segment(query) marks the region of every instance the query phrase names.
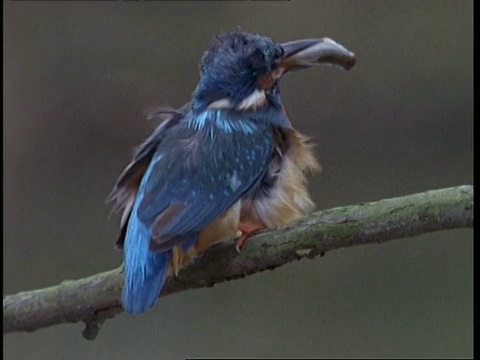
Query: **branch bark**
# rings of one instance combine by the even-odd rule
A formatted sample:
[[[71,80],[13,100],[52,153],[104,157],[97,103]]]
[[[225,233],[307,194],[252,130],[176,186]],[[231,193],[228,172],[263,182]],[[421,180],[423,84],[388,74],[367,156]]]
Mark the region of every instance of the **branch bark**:
[[[373,202],[335,208],[314,213],[284,227],[260,233],[248,240],[240,256],[236,251],[234,241],[213,246],[180,272],[179,278],[169,278],[162,292],[162,296],[189,289],[212,286],[216,283],[241,277],[268,269],[272,269],[301,258],[313,258],[328,251],[345,247],[383,242],[441,230],[473,227],[473,186],[459,186]],[[122,265],[116,269],[77,280],[66,280],[56,286],[5,296],[3,300],[3,333],[25,331],[29,332],[57,324],[83,322],[87,325],[82,335],[88,339],[94,339],[104,321],[121,313],[120,294],[123,281]]]

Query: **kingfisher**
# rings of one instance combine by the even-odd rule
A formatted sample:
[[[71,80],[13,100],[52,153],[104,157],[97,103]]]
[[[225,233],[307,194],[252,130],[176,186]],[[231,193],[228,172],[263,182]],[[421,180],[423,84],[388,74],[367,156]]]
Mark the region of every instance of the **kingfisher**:
[[[179,270],[214,243],[235,240],[239,253],[247,238],[259,230],[272,228],[288,223],[313,211],[314,204],[307,190],[306,175],[320,169],[308,138],[293,128],[282,103],[279,81],[286,73],[323,64],[329,64],[348,70],[355,66],[355,54],[329,38],[297,40],[280,44],[268,37],[241,31],[218,34],[203,55],[200,64],[199,81],[190,101],[179,109],[159,108],[148,117],[162,120],[149,137],[136,148],[132,160],[120,175],[109,197],[114,203],[113,211],[123,210],[116,247],[123,249],[125,278],[122,295],[122,306],[126,312],[136,314],[144,312],[155,304],[168,275],[178,276]]]

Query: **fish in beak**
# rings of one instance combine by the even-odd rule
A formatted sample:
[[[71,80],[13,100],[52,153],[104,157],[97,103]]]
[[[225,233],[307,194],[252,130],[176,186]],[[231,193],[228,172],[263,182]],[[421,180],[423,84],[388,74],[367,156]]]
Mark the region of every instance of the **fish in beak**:
[[[326,64],[336,66],[348,71],[355,66],[356,60],[354,53],[350,51],[343,46],[328,38],[322,39],[306,39],[289,42],[281,44],[284,53],[279,63],[274,72],[274,77],[278,79],[287,72],[308,68],[317,65],[322,65]]]

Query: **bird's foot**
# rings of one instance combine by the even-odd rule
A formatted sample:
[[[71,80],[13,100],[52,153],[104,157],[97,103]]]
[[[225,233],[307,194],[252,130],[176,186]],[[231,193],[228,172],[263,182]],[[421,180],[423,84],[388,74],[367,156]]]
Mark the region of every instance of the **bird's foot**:
[[[238,227],[239,232],[241,232],[241,236],[237,239],[236,244],[236,249],[238,253],[240,253],[247,239],[260,229],[264,228],[264,226],[253,223],[247,222],[245,223],[240,223]]]

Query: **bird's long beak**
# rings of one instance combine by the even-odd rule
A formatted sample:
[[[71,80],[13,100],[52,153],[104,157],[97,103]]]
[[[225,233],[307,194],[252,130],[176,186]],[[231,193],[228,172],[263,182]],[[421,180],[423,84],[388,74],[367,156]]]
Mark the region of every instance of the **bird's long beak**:
[[[345,70],[349,70],[356,64],[356,59],[354,54],[341,45],[328,38],[321,39],[305,39],[280,44],[284,50],[284,54],[277,69],[277,76],[280,77],[287,72],[307,68],[316,65],[328,64],[340,67]]]

